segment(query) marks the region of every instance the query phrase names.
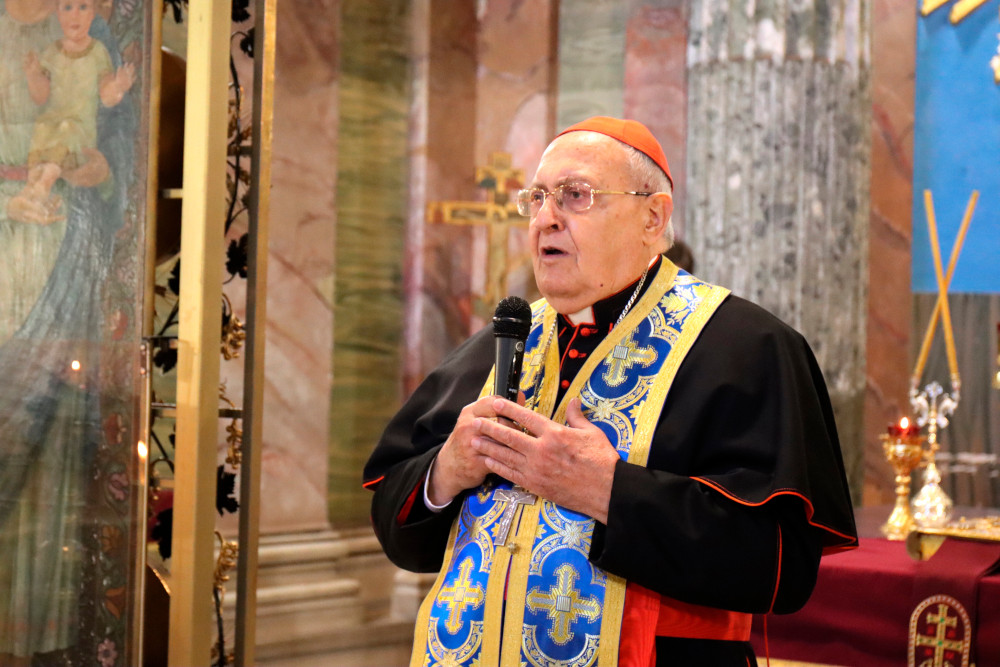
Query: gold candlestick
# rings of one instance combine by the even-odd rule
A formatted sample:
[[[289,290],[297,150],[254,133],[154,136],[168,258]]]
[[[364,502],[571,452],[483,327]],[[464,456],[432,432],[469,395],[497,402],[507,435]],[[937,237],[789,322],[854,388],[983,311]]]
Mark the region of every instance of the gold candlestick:
[[[912,434],[904,427],[900,434],[884,434],[880,436],[887,459],[895,471],[896,499],[894,508],[887,522],[882,528],[883,534],[890,540],[899,541],[904,540],[915,524],[910,509],[909,495],[910,491],[911,473],[922,461],[924,457],[922,444],[924,437]]]

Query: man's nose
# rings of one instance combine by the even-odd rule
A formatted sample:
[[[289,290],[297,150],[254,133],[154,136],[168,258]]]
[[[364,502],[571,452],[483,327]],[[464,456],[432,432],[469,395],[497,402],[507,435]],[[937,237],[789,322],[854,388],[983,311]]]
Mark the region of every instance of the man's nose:
[[[557,228],[561,227],[562,223],[562,209],[557,205],[555,193],[549,193],[545,197],[541,206],[536,214],[530,221],[530,225],[543,229],[552,227]]]

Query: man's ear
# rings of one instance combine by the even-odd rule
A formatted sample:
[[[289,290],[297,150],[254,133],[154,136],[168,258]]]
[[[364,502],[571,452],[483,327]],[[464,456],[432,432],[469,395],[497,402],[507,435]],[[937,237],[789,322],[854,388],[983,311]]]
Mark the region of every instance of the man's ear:
[[[673,200],[671,194],[664,192],[658,192],[647,197],[647,216],[644,230],[646,234],[647,241],[652,244],[658,243],[662,238],[665,230],[670,221],[673,209]]]

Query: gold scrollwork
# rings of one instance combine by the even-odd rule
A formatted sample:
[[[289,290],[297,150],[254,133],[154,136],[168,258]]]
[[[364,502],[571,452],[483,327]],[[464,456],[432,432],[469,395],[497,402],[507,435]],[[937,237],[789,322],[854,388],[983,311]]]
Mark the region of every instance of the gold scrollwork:
[[[213,575],[214,587],[219,593],[220,603],[225,591],[225,584],[229,579],[229,573],[235,566],[237,561],[239,548],[238,543],[231,541],[227,541],[217,529],[215,534],[220,544],[220,551],[217,558],[215,568]]]
[[[231,422],[226,428],[226,440],[228,447],[226,461],[234,470],[238,469],[242,461],[242,442],[243,432],[241,426],[240,416],[233,416]],[[227,396],[225,383],[219,385],[219,399],[236,411],[237,405]]]
[[[223,314],[224,324],[222,329],[221,344],[221,353],[223,357],[227,361],[238,357],[245,340],[246,334],[243,323],[233,311],[232,305],[227,295],[223,292]]]

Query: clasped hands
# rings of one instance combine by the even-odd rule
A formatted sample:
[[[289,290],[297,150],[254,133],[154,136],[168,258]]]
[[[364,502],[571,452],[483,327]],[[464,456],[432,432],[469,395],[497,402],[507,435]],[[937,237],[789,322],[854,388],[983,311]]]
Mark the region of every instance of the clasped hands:
[[[495,473],[535,494],[566,508],[588,515],[606,524],[614,471],[620,457],[603,432],[583,415],[579,398],[574,398],[567,408],[567,424],[563,425],[513,402],[494,396],[488,396],[468,405],[461,411],[455,427],[437,456],[429,484],[429,497],[434,504],[445,504],[464,490],[480,485],[489,473]]]

